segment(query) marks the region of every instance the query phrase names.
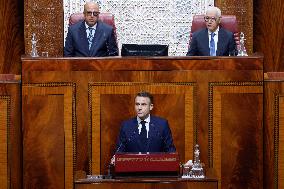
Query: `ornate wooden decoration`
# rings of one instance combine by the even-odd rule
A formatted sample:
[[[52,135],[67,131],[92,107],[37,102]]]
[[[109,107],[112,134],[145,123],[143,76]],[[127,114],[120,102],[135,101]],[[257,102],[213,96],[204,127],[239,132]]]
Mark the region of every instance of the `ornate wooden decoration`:
[[[90,165],[91,174],[99,174],[106,171],[105,162],[110,162],[110,159],[114,153],[116,139],[118,135],[121,122],[135,116],[134,107],[134,103],[135,94],[139,91],[148,91],[154,95],[155,107],[152,113],[155,115],[163,117],[168,119],[171,130],[172,130],[174,142],[177,149],[179,149],[179,154],[181,161],[193,159],[193,147],[196,142],[196,107],[196,88],[196,83],[143,83],[137,82],[133,83],[129,82],[101,82],[89,84],[89,104],[90,108],[91,122],[89,131],[90,141],[89,147]],[[125,112],[122,114],[118,113],[120,112]],[[113,116],[119,114],[121,116]],[[109,114],[110,111],[114,114]]]
[[[236,15],[238,21],[239,31],[244,33],[246,38],[245,45],[248,53],[250,56],[253,52],[253,0],[215,0],[215,6],[219,7],[224,15]]]
[[[238,188],[261,188],[262,182],[255,180],[249,180],[248,178],[253,178],[261,177],[263,168],[262,163],[262,137],[262,107],[263,91],[262,82],[214,82],[209,84],[209,146],[209,167],[213,167],[216,171],[219,179],[218,188],[222,189],[223,183],[226,187],[232,185]],[[244,183],[240,183],[239,180],[248,180]],[[250,162],[250,167],[244,162]],[[224,167],[233,167],[229,170]],[[241,127],[244,129],[237,129]]]
[[[75,152],[76,131],[75,96],[75,85],[72,83],[42,83],[40,84],[27,84],[23,85],[22,95],[22,102],[24,111],[23,126],[23,176],[25,179],[23,186],[24,189],[33,188],[32,186],[63,189],[72,189],[73,187],[75,161],[76,157]],[[36,183],[40,180],[40,184]],[[38,108],[31,108],[36,106]]]
[[[22,189],[22,170],[21,139],[21,132],[20,123],[21,119],[20,108],[20,86],[19,81],[15,79],[15,75],[10,74],[6,75],[0,75],[0,177],[1,189]]]
[[[26,0],[24,5],[25,13],[24,19],[25,41],[25,54],[29,55],[31,50],[31,38],[33,33],[37,34],[36,35],[37,41],[37,49],[41,57],[42,52],[48,52],[49,56],[63,56],[63,4],[62,0],[38,0],[40,1],[34,0],[28,1]]]

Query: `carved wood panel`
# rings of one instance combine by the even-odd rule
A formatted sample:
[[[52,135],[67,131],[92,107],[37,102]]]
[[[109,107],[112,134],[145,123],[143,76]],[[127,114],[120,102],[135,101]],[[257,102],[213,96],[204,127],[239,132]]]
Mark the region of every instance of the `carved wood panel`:
[[[197,129],[196,128],[196,105],[193,100],[196,99],[196,88],[195,83],[128,83],[124,82],[120,83],[116,82],[111,83],[89,83],[89,107],[91,117],[90,130],[90,141],[89,145],[90,169],[92,174],[99,174],[106,173],[106,170],[111,158],[115,151],[115,145],[116,141],[122,121],[135,117],[134,106],[134,99],[136,94],[140,91],[148,91],[154,95],[154,108],[151,114],[166,118],[167,118],[173,135],[173,139],[182,163],[190,159],[193,159],[193,147],[196,142]]]
[[[31,51],[31,38],[33,33],[37,34],[36,35],[37,41],[37,49],[40,56],[42,55],[42,52],[48,52],[49,56],[63,56],[63,4],[62,0],[39,0],[41,1],[33,0],[29,1],[25,0],[24,8],[25,18],[24,22],[25,38],[24,36],[25,42],[25,54],[29,55]]]
[[[263,152],[262,147],[262,111],[262,82],[217,82],[209,84],[209,159],[210,167],[212,167],[216,170],[219,181],[218,188],[226,188],[230,186],[234,188],[253,188],[257,189],[262,187],[262,164],[263,160],[262,155]],[[253,179],[255,178],[259,178],[261,180]]]
[[[9,139],[10,119],[10,107],[11,109],[10,101],[10,97],[8,96],[0,96],[0,179],[1,187],[3,187],[3,189],[9,189],[10,187],[10,179],[9,154],[9,149],[7,148],[11,147],[9,144]]]
[[[6,189],[22,189],[22,174],[21,143],[21,131],[20,122],[21,118],[20,111],[20,86],[18,80],[12,80],[8,81],[9,76],[0,74],[0,178],[1,188]]]
[[[284,187],[284,149],[283,145],[284,141],[284,95],[283,90],[284,92],[284,86],[283,77],[278,79],[277,77],[278,81],[274,80],[266,81],[265,84],[265,104],[264,108],[265,112],[264,129],[264,133],[266,133],[264,140],[264,188],[268,188],[279,189]]]
[[[11,73],[16,74],[21,74],[21,55],[24,54],[25,49],[24,48],[24,41],[23,18],[23,2],[19,0],[8,0],[10,1],[0,0],[0,13],[1,11],[0,18],[0,41],[1,39],[0,48],[0,74],[7,74]]]
[[[46,83],[44,84],[25,84],[22,90],[23,126],[23,188],[45,188],[72,189],[74,177],[73,174],[75,163],[75,142],[76,136],[75,107],[75,86],[71,83],[67,84],[57,83]]]
[[[215,6],[219,7],[224,15],[226,14],[229,15],[236,15],[240,32],[242,31],[245,35],[246,40],[245,43],[246,48],[249,55],[253,54],[253,0],[215,0]]]

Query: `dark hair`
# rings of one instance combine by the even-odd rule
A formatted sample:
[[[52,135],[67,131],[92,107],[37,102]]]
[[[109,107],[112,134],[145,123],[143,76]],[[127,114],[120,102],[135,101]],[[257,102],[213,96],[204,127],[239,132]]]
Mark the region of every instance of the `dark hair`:
[[[148,97],[150,99],[150,103],[153,104],[154,101],[152,100],[154,100],[152,94],[149,94],[151,93],[144,91],[140,91],[142,92],[137,93],[136,98],[137,96],[142,97]]]

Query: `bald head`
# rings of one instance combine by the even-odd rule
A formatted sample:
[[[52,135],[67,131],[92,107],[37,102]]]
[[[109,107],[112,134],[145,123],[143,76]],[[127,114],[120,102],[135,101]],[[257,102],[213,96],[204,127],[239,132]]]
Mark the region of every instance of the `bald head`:
[[[85,12],[89,9],[96,9],[99,13],[99,7],[98,3],[92,2],[87,2],[84,6],[84,12]]]
[[[92,2],[87,2],[84,6],[84,13],[85,21],[87,24],[87,25],[91,27],[94,26],[97,22],[99,15],[100,12],[98,3]]]

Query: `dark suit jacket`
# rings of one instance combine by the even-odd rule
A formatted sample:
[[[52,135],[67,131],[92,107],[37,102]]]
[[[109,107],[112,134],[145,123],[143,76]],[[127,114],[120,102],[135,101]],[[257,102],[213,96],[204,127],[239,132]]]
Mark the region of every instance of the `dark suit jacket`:
[[[78,57],[94,57],[113,56],[117,56],[118,54],[118,50],[116,41],[112,27],[100,21],[97,22],[97,25],[91,49],[89,50],[88,46],[88,42],[85,24],[85,21],[84,21],[71,25],[68,29],[68,31],[65,43],[64,52],[64,56],[69,57],[75,56]]]
[[[168,124],[167,120],[151,115],[150,119],[149,128],[147,147],[147,152],[175,152],[176,150],[175,145],[174,147],[171,131]],[[139,135],[137,118],[136,117],[129,120],[123,122],[120,130],[120,134],[118,138],[116,152],[142,152],[143,147],[141,146],[143,145],[140,141]]]
[[[191,42],[190,47],[187,53],[187,56],[210,56],[209,42],[208,29],[206,28],[193,33],[192,39]],[[217,47],[216,56],[223,56],[236,55],[237,51],[236,48],[236,44],[234,38],[233,33],[224,29],[220,27],[219,29],[218,36],[218,40]]]

